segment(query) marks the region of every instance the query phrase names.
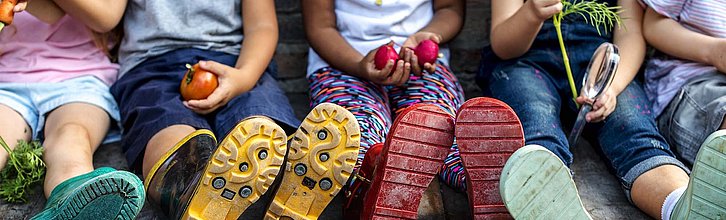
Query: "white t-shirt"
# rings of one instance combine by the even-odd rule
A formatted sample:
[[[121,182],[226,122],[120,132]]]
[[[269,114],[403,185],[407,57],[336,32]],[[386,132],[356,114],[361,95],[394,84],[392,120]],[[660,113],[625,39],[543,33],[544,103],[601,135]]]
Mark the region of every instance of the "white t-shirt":
[[[426,26],[432,19],[434,14],[432,0],[382,0],[382,5],[375,5],[376,0],[335,0],[335,12],[337,19],[337,28],[345,40],[362,55],[365,55],[372,50],[393,40],[397,45],[395,47],[398,52],[400,47],[409,36],[417,32]],[[322,68],[330,66],[310,47],[309,51],[307,71],[309,75]],[[438,60],[448,65],[449,49],[442,45],[440,51],[444,56]]]

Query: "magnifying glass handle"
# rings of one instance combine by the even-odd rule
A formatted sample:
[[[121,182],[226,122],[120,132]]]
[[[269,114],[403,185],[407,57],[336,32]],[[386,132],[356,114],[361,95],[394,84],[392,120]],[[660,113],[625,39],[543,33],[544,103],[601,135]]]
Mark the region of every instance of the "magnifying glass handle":
[[[580,135],[584,127],[587,122],[585,118],[586,114],[590,112],[593,106],[586,104],[581,107],[574,125],[569,137],[568,140],[570,147],[574,147],[576,145]]]

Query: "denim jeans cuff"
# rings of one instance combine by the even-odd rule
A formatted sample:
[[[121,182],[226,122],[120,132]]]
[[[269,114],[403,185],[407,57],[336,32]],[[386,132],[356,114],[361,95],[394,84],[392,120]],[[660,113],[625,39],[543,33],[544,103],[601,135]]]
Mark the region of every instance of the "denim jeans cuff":
[[[663,165],[673,165],[683,169],[686,173],[690,175],[690,170],[681,162],[675,158],[671,156],[659,155],[660,156],[655,156],[640,162],[630,169],[622,179],[625,193],[630,203],[633,203],[631,196],[631,189],[633,184],[635,180],[643,174],[653,169]]]

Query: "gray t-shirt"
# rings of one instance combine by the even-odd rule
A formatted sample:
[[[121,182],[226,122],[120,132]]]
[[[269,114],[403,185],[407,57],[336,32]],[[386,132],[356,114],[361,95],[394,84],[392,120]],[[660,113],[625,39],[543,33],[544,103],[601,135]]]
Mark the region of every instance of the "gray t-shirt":
[[[240,0],[220,0],[210,1],[188,0],[130,0],[125,13],[124,21],[124,38],[120,44],[119,61],[121,65],[119,77],[147,59],[156,56],[181,48],[196,48],[223,52],[238,55],[243,37]]]

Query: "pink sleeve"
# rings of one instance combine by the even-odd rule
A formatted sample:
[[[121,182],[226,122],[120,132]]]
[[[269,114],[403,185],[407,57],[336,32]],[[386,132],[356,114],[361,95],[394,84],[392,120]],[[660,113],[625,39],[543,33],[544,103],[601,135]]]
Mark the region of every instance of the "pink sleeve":
[[[670,18],[674,20],[679,21],[680,20],[680,16],[684,6],[689,0],[639,0],[640,2],[645,3],[646,6],[652,9],[662,15]]]

